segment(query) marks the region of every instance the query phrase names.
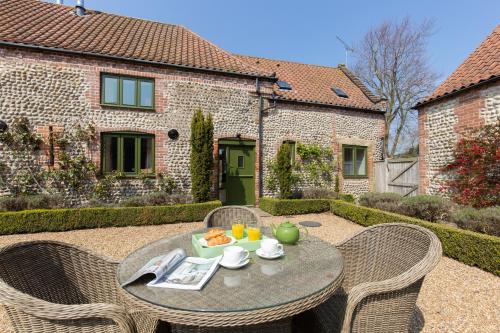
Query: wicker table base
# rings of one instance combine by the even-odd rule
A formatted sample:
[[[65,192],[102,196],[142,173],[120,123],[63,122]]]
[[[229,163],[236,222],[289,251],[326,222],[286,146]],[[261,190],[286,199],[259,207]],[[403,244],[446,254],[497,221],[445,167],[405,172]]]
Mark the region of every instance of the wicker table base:
[[[194,326],[176,325],[172,325],[172,333],[292,333],[292,322],[291,318],[281,320],[267,323],[263,324],[243,326],[233,327],[226,327],[222,328],[218,327],[200,327]]]

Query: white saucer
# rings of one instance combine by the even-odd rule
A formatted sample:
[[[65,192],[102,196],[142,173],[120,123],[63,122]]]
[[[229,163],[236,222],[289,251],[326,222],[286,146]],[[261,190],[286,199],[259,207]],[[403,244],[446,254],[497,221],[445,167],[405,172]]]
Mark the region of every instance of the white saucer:
[[[219,262],[220,265],[228,269],[237,269],[242,267],[248,264],[250,260],[250,258],[247,258],[247,259],[235,265],[231,264],[226,264],[223,259]]]
[[[260,257],[266,259],[275,259],[280,257],[284,255],[284,251],[283,250],[275,253],[271,255],[270,255],[263,251],[260,248],[256,250],[256,254]]]

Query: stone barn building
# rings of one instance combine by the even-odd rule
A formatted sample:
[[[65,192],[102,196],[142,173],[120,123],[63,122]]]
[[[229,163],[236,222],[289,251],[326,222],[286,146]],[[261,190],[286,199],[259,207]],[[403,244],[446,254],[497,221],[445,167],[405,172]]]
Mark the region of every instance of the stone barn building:
[[[489,124],[500,122],[500,24],[480,45],[429,97],[417,105],[418,112],[420,164],[419,168],[420,178],[419,191],[423,194],[441,194],[442,182],[449,176],[441,171],[443,167],[452,161],[454,148],[461,136],[468,131]]]
[[[373,162],[382,158],[382,144],[384,113],[380,100],[371,94],[351,72],[341,65],[335,68],[236,55],[229,53],[184,27],[109,14],[87,9],[77,13],[74,7],[35,0],[1,0],[0,5],[0,120],[10,126],[17,117],[27,117],[36,130],[46,139],[55,132],[69,130],[77,124],[94,124],[97,132],[97,142],[91,155],[102,174],[118,171],[126,176],[115,195],[116,200],[132,195],[139,195],[150,191],[138,177],[162,172],[172,176],[180,190],[188,192],[190,188],[189,156],[190,152],[190,125],[193,112],[198,108],[213,115],[215,135],[213,193],[227,204],[256,204],[261,196],[274,194],[264,186],[268,162],[275,157],[278,147],[285,142],[315,144],[331,149],[341,168],[339,173],[342,192],[358,195],[374,187]],[[0,147],[0,157],[15,169],[18,164]],[[41,158],[58,148],[46,145]]]

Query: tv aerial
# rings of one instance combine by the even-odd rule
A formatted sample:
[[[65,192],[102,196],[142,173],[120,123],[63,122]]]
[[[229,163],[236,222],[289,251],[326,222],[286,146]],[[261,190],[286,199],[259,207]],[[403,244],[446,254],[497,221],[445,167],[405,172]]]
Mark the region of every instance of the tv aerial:
[[[355,52],[354,51],[354,49],[342,39],[338,36],[335,37],[343,44],[345,51],[345,66],[348,67],[348,59],[349,53]]]

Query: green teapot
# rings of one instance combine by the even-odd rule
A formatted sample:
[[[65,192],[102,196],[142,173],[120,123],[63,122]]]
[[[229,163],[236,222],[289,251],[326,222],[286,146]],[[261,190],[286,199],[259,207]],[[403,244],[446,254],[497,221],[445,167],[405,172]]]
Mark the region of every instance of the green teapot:
[[[299,241],[300,237],[300,232],[298,227],[294,224],[288,221],[284,221],[286,222],[282,223],[277,227],[273,224],[271,224],[272,231],[274,236],[280,243],[285,244],[291,245],[295,244]],[[308,236],[308,230],[301,226],[305,232]]]

